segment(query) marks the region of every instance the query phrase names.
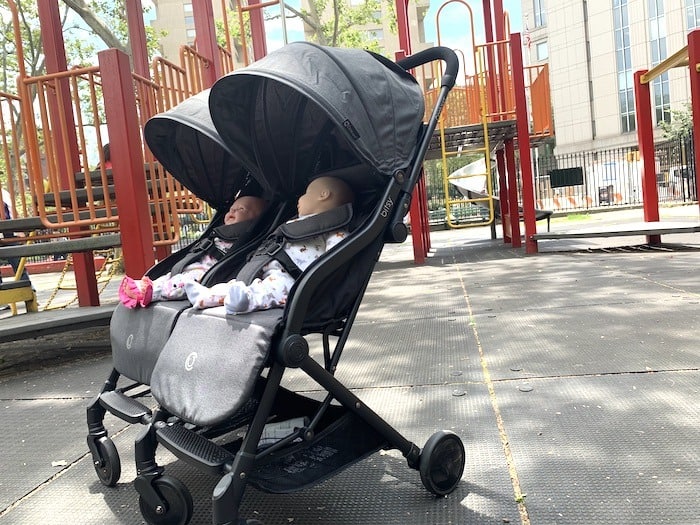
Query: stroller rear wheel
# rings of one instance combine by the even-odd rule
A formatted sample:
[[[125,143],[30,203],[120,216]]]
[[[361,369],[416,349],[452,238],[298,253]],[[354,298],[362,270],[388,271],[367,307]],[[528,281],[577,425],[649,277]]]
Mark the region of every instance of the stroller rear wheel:
[[[435,433],[428,440],[420,455],[419,468],[422,483],[428,491],[439,496],[443,496],[452,492],[460,481],[464,470],[465,462],[465,448],[460,438],[452,432],[442,430]]]
[[[98,459],[93,458],[93,464],[98,477],[102,484],[109,487],[115,486],[119,479],[121,474],[121,466],[119,454],[112,440],[108,437],[102,437],[95,441],[95,446],[99,455]]]
[[[185,485],[179,479],[165,475],[152,480],[153,487],[160,496],[163,502],[162,506],[153,507],[149,505],[143,497],[139,497],[139,505],[143,518],[151,525],[186,525],[190,521],[193,511],[193,502],[191,494]]]

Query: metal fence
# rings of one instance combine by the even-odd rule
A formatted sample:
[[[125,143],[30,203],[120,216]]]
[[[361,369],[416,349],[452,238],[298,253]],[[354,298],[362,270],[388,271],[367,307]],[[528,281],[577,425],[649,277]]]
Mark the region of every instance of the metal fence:
[[[534,156],[535,193],[538,208],[559,211],[642,204],[642,168],[638,150],[632,147],[607,150],[548,156]],[[697,191],[692,137],[682,141],[668,141],[655,145],[655,167],[659,201],[663,203],[697,201]]]
[[[633,147],[583,152],[562,155],[550,155],[534,154],[533,159],[536,208],[561,212],[641,205],[643,201],[642,186],[642,168],[638,150]],[[658,142],[655,147],[655,166],[659,203],[678,203],[698,201],[693,142],[691,136],[685,140]],[[426,178],[431,224],[443,224],[445,220],[445,200],[441,160],[426,161]],[[449,184],[448,189],[455,192],[454,198],[459,197],[456,188]],[[498,185],[498,177],[493,177],[494,184]],[[493,194],[498,195],[498,187]]]

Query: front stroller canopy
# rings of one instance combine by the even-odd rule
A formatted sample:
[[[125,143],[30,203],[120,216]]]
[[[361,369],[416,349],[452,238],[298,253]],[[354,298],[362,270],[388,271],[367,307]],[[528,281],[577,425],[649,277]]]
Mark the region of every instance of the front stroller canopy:
[[[281,48],[255,63],[219,79],[211,89],[210,106],[213,123],[224,141],[238,159],[264,184],[271,188],[293,195],[301,193],[312,175],[322,169],[362,162],[386,177],[410,165],[415,151],[424,112],[423,94],[416,80],[399,66],[381,56],[362,50],[323,47],[306,42],[296,42]]]
[[[171,109],[155,116],[147,122],[144,131],[145,140],[153,154],[171,175],[196,195],[217,210],[225,209],[229,206],[238,190],[242,188],[246,181],[247,172],[226,147],[214,126],[209,111],[209,89],[187,99]]]

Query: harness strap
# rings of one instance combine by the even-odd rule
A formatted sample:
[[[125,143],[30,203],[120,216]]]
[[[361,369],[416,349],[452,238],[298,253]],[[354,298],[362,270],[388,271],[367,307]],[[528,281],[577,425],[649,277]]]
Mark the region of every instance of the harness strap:
[[[172,275],[180,273],[189,265],[199,260],[206,255],[210,255],[219,260],[225,253],[216,246],[214,239],[218,237],[227,242],[233,243],[232,247],[239,240],[246,234],[251,231],[258,219],[256,219],[228,225],[221,225],[209,231],[207,235],[192,245],[189,252],[181,259],[173,265],[170,271]]]
[[[295,280],[301,275],[302,271],[283,249],[287,242],[297,242],[333,231],[345,227],[350,223],[353,213],[351,204],[347,204],[328,211],[296,221],[290,221],[279,226],[261,245],[249,260],[241,269],[235,278],[249,286],[265,265],[274,260],[278,261],[283,267]]]

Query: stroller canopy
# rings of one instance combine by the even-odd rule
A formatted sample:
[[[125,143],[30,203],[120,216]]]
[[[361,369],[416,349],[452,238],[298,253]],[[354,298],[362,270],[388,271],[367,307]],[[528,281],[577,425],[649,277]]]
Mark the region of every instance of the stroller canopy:
[[[229,206],[235,195],[246,184],[247,172],[222,141],[212,122],[209,110],[209,89],[187,99],[173,108],[155,116],[146,123],[144,131],[145,140],[153,154],[169,173],[194,194],[217,210],[221,210]]]
[[[423,95],[417,81],[399,66],[381,56],[363,50],[322,47],[308,42],[294,42],[272,53],[255,63],[219,79],[211,89],[209,101],[212,120],[222,139],[233,153],[262,184],[275,190],[294,195],[300,193],[313,175],[328,168],[336,168],[360,162],[372,167],[383,178],[411,165],[424,113]]]

